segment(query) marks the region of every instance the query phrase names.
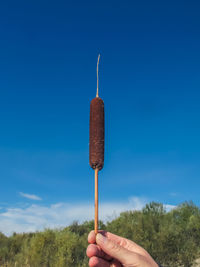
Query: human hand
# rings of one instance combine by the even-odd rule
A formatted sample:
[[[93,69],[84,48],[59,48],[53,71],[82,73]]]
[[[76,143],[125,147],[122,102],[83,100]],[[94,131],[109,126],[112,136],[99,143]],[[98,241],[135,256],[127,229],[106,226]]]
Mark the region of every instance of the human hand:
[[[113,234],[105,231],[100,231],[96,236],[94,231],[91,231],[88,236],[88,241],[90,244],[87,249],[86,253],[89,258],[89,266],[92,267],[123,267],[121,266],[128,267],[158,267],[158,265],[152,258],[148,253],[148,252],[134,242],[122,237]]]

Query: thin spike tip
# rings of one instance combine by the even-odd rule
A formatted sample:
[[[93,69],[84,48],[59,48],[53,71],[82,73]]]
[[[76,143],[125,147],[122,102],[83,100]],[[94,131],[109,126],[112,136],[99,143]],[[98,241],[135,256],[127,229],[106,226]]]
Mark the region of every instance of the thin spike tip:
[[[99,97],[99,83],[98,70],[100,57],[100,53],[98,56],[97,65],[97,88],[96,97]]]

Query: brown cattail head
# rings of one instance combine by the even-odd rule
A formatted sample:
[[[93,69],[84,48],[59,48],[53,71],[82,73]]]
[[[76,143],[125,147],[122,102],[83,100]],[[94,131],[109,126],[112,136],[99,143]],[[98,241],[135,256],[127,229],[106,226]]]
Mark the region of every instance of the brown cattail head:
[[[94,169],[102,170],[104,163],[104,104],[103,100],[99,97],[93,98],[90,104],[90,132],[89,153],[89,158],[90,166]]]

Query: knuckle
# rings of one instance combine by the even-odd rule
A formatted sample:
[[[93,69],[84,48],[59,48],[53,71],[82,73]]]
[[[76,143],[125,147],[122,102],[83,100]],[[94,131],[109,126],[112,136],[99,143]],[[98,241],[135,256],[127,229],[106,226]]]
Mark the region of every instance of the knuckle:
[[[127,240],[125,239],[123,239],[121,240],[119,245],[123,247],[127,247]]]
[[[121,248],[119,245],[111,241],[110,241],[108,245],[108,249],[116,252],[119,252]]]

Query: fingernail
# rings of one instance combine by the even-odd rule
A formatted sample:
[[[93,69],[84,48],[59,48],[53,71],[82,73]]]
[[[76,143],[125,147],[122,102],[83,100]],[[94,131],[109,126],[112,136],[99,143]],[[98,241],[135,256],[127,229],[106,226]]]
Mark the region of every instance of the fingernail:
[[[106,240],[106,236],[105,238],[102,234],[98,233],[96,236],[96,241],[101,243],[105,243],[107,239]]]

